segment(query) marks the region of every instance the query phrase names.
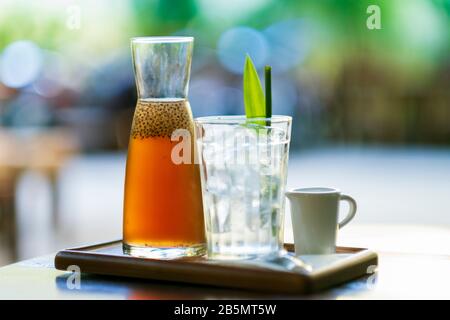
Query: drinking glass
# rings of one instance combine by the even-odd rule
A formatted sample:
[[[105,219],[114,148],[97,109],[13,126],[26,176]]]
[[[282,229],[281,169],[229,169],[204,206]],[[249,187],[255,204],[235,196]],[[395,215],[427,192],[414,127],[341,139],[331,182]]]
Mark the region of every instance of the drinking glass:
[[[252,258],[277,255],[282,251],[285,198],[284,194],[286,181],[291,125],[291,118],[287,116],[274,116],[270,118],[256,118],[248,119],[244,116],[224,116],[220,117],[204,117],[195,119],[198,152],[200,165],[208,257],[216,259],[229,259]]]
[[[123,230],[123,244],[124,252],[136,256],[166,258],[200,254],[204,253],[205,241],[199,167],[194,161],[194,153],[189,151],[194,149],[194,125],[190,107],[187,97],[193,46],[193,37],[145,37],[131,39],[133,63],[138,97],[131,130],[126,170]],[[180,143],[186,143],[185,154],[177,151]]]

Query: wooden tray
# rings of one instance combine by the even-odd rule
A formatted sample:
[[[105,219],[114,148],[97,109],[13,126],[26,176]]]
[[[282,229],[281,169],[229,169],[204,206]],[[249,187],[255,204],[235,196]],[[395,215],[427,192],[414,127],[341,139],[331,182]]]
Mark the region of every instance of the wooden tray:
[[[122,253],[122,241],[111,242],[64,250],[57,253],[55,260],[55,267],[60,270],[65,270],[72,265],[77,265],[83,273],[161,280],[253,290],[286,293],[310,293],[366,275],[369,266],[377,265],[378,261],[377,254],[367,249],[344,247],[338,247],[336,254],[330,255],[302,256],[298,257],[309,266],[306,269],[292,263],[290,259],[282,260],[283,264],[258,261],[217,261],[209,260],[203,257],[162,260],[132,257]],[[285,247],[289,252],[293,252],[293,244],[286,244]]]

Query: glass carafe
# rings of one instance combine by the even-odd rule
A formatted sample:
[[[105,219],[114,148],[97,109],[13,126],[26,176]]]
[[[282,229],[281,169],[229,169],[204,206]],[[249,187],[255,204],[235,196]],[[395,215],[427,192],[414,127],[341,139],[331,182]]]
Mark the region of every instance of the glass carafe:
[[[193,37],[143,37],[131,39],[133,63],[138,96],[129,142],[126,172],[124,208],[123,235],[124,252],[134,256],[166,258],[203,254],[205,246],[204,225],[199,168],[194,159],[194,126],[191,110],[187,97],[193,46]]]

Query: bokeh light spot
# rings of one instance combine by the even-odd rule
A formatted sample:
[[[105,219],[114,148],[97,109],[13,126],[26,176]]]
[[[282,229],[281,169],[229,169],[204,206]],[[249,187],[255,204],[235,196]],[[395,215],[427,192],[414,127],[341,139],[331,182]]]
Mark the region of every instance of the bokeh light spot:
[[[264,33],[270,45],[270,51],[269,64],[272,65],[274,72],[284,72],[302,62],[305,58],[309,50],[310,44],[310,38],[308,35],[308,24],[304,21],[300,19],[294,19],[279,22],[272,25],[265,29]]]
[[[0,80],[7,86],[13,88],[20,88],[31,84],[37,77],[42,67],[42,58],[40,49],[32,41],[18,41],[12,43],[4,49],[0,62]]]
[[[237,27],[228,30],[222,34],[218,42],[217,48],[218,52],[218,57],[223,66],[228,70],[234,73],[240,74],[242,73],[246,54],[250,55],[257,69],[260,68],[266,63],[269,52],[268,51],[268,45],[267,41],[262,33],[254,29],[247,27]]]

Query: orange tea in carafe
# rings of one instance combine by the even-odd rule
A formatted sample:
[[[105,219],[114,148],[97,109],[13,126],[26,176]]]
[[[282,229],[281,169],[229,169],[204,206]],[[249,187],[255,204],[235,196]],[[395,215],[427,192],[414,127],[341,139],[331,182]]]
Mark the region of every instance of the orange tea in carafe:
[[[199,166],[194,160],[194,124],[189,103],[186,98],[192,48],[192,38],[138,38],[132,41],[134,67],[139,96],[133,120],[128,151],[125,186],[123,237],[124,251],[132,255],[151,257],[167,257],[203,254],[205,240]],[[189,152],[189,161],[179,161],[175,158],[180,155],[174,151],[180,143],[184,143],[183,152]],[[181,142],[178,138],[174,139],[174,134],[180,130],[186,134]]]

